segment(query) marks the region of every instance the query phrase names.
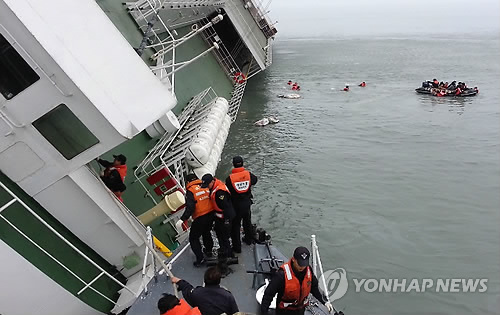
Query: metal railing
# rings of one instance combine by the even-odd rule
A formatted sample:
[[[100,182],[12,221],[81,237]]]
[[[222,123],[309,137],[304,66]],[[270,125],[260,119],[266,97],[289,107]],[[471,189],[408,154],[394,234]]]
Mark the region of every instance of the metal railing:
[[[150,48],[154,47],[163,49],[167,49],[167,42],[174,40],[174,36],[170,31],[165,23],[160,16],[158,12],[168,0],[141,0],[134,2],[126,2],[125,4],[130,12],[138,13],[136,15],[132,15],[139,25],[139,27],[143,32],[145,37],[150,35],[145,31],[148,29],[148,17],[154,15],[155,23],[160,23],[163,29],[155,29],[154,26],[149,29],[152,35],[153,41],[151,45],[146,46],[146,48]],[[175,58],[175,44],[171,51],[171,57],[170,61],[171,75],[170,82],[172,95],[175,95],[175,74],[174,70]],[[157,60],[156,66],[164,65],[164,58]],[[159,30],[163,31],[161,33],[166,32],[168,36],[160,37],[158,31]],[[159,80],[166,79],[161,77],[162,73],[160,72]]]
[[[254,20],[266,37],[269,38],[276,34],[277,31],[269,21],[267,14],[269,5],[271,1],[270,0],[265,8],[262,7],[262,2],[257,2],[253,0],[242,0],[245,4],[245,6],[252,16]],[[246,5],[250,1],[251,6]]]
[[[144,183],[143,179],[150,176],[160,169],[164,168],[168,169],[172,177],[174,177],[180,187],[184,187],[184,178],[183,173],[188,170],[184,162],[185,152],[203,119],[210,108],[211,102],[218,96],[210,86],[198,94],[194,96],[178,117],[180,127],[176,132],[164,134],[153,148],[137,167],[134,172],[135,182],[139,182],[145,190],[147,194],[155,204],[157,203]]]
[[[101,276],[106,276],[121,287],[126,290],[135,295],[136,293],[113,276],[96,263],[62,235],[42,218],[17,196],[6,186],[0,181],[0,187],[9,194],[13,198],[8,202],[0,207],[0,218],[6,222],[11,227],[22,236],[37,248],[79,281],[85,285],[76,293],[79,295],[86,290],[89,289],[93,291],[116,306],[116,302],[92,286]],[[23,206],[26,210],[56,236],[92,265],[100,272],[94,279],[88,282],[83,279],[46,250],[26,234],[18,227],[6,218],[1,212],[15,203],[18,203]]]
[[[215,42],[219,45],[219,49],[214,50],[214,54],[219,64],[223,69],[226,74],[231,81],[237,73],[241,71],[230,53],[215,30],[211,25],[205,29],[201,34],[203,39],[210,45]],[[209,19],[205,18],[200,21],[199,26],[202,27],[209,23]]]

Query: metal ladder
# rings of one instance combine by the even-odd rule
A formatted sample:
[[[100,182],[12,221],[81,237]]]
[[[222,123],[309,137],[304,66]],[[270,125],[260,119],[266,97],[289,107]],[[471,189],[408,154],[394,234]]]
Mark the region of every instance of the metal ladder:
[[[228,112],[231,118],[232,123],[236,120],[239,110],[244,93],[246,87],[247,81],[244,81],[244,82],[240,84],[236,84],[234,89],[231,94],[231,98],[229,102],[229,112]]]

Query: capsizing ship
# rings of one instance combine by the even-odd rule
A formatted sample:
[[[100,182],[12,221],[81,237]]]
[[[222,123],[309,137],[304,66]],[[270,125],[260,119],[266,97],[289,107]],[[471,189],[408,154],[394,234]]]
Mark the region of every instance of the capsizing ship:
[[[34,310],[41,314],[158,314],[156,302],[162,292],[173,292],[166,269],[196,285],[201,284],[203,269],[192,267],[193,255],[186,240],[189,231],[175,225],[184,207],[184,177],[189,171],[198,174],[215,173],[231,124],[235,122],[247,82],[272,64],[272,44],[277,31],[267,14],[267,7],[254,0],[191,0],[177,1],[143,0],[122,3],[114,0],[0,0],[0,315],[26,315]],[[256,294],[269,276],[286,258],[270,243],[269,236],[261,231],[261,243],[244,247],[237,264],[231,266],[233,271],[222,283],[234,293],[242,312],[255,313],[258,307]],[[112,161],[114,153],[127,156],[128,171],[122,203],[101,181],[98,157]],[[325,310],[312,301],[310,309],[313,314],[320,314]]]

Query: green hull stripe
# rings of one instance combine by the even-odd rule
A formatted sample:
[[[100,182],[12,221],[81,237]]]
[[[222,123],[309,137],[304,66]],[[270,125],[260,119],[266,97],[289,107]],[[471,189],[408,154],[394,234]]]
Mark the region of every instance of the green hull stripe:
[[[4,221],[0,218],[0,239],[7,244],[37,268],[68,291],[93,308],[104,313],[109,312],[114,305],[96,293],[89,289],[77,296],[77,292],[84,287],[82,283],[27,240]],[[2,212],[2,215],[48,252],[88,283],[101,272],[97,269],[56,236],[46,227],[35,218],[22,206],[16,202]],[[124,277],[110,264],[79,239],[52,216],[40,205],[0,171],[0,181],[4,184],[33,210],[55,229],[90,258],[111,274],[116,274],[118,279],[125,281]],[[110,279],[106,277],[102,277],[91,286],[113,300],[118,299],[118,290],[122,288]],[[0,187],[0,204],[3,205],[13,198]],[[28,285],[36,287],[36,283]]]

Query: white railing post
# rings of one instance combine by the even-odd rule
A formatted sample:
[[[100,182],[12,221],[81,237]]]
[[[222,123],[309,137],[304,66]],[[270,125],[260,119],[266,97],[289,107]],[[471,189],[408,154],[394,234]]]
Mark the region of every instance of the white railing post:
[[[1,182],[0,181],[0,186],[9,194],[14,198],[29,212],[41,223],[60,239],[96,268],[101,271],[107,276],[123,288],[127,289],[131,293],[135,295],[133,291],[107,272],[100,266],[87,256],[79,249],[69,241],[56,230],[52,226],[46,222],[35,212],[22,200],[15,195],[12,191]],[[27,238],[31,241],[33,240]]]
[[[320,255],[319,251],[319,247],[317,246],[316,239],[315,235],[311,235],[312,248],[314,256],[315,256],[317,265],[318,266],[321,273],[320,280],[323,285],[323,289],[324,288],[327,301],[330,302],[328,287],[327,287],[323,269]],[[314,257],[313,260],[314,262]]]
[[[311,242],[312,256],[313,270],[314,274],[317,274],[317,267],[316,250],[316,237],[315,235],[311,235]]]

